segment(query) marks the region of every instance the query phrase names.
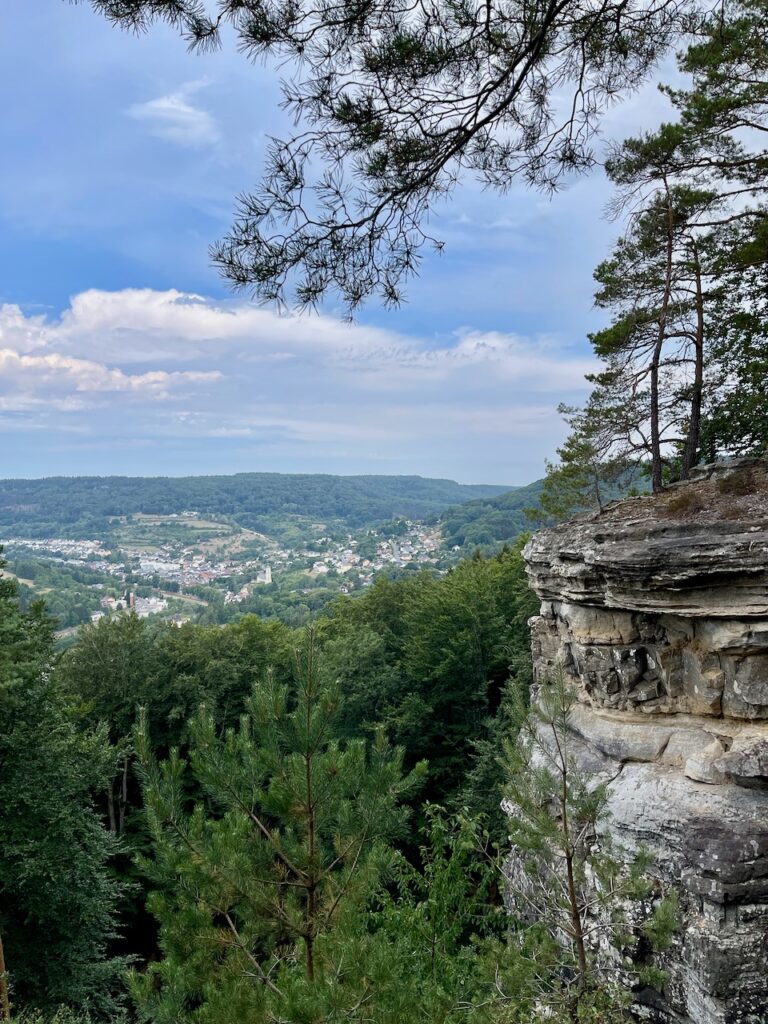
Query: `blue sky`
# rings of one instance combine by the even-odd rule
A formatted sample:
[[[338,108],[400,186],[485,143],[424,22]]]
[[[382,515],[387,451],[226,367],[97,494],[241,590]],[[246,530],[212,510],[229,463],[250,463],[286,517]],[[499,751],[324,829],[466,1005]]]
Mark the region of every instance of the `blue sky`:
[[[207,246],[228,228],[234,196],[258,180],[267,136],[288,130],[280,113],[277,75],[248,63],[232,47],[204,56],[188,54],[183,43],[162,27],[140,38],[117,31],[84,7],[56,0],[9,5],[0,39],[0,139],[0,427],[3,437],[1,475],[225,473],[254,470],[353,473],[415,473],[473,482],[523,484],[539,476],[564,432],[555,407],[584,397],[583,374],[593,368],[586,333],[600,323],[592,307],[592,271],[619,229],[601,217],[610,190],[600,172],[578,180],[551,201],[521,188],[501,197],[468,182],[440,211],[432,227],[446,243],[445,253],[428,257],[402,308],[392,312],[369,305],[350,326],[330,307],[317,316],[284,316],[233,297],[207,261]],[[605,136],[622,138],[668,113],[664,99],[651,87],[610,112]]]

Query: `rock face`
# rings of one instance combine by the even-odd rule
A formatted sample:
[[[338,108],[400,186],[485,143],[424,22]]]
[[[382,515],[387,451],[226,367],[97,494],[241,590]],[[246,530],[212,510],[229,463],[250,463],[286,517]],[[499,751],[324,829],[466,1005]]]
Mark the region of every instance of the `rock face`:
[[[768,1020],[768,465],[751,459],[700,468],[691,483],[677,486],[658,496],[631,499],[535,535],[524,550],[531,582],[542,602],[540,616],[532,620],[535,674],[541,681],[559,664],[576,689],[580,701],[570,719],[583,762],[596,777],[610,780],[610,831],[629,853],[643,844],[653,853],[657,876],[679,885],[684,913],[682,932],[665,967],[669,975],[664,993],[640,993],[644,1019],[672,1024],[765,1024]]]

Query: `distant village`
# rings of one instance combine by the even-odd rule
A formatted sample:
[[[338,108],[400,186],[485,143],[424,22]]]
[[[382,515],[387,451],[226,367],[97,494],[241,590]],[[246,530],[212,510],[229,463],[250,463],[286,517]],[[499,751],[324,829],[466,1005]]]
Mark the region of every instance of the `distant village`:
[[[168,613],[168,597],[183,596],[187,588],[213,585],[223,590],[226,605],[246,601],[258,587],[268,587],[285,575],[299,573],[311,580],[337,581],[336,589],[343,593],[371,585],[377,574],[384,569],[434,565],[438,560],[441,544],[440,527],[405,520],[398,524],[398,536],[384,536],[370,529],[356,536],[350,534],[342,543],[328,535],[315,538],[305,546],[291,548],[277,544],[264,537],[264,550],[255,558],[237,557],[237,551],[204,552],[198,547],[169,542],[146,548],[109,548],[103,541],[13,537],[0,542],[8,552],[31,554],[56,564],[83,568],[115,578],[115,593],[101,598],[101,608],[90,616],[94,622],[107,615],[129,610],[143,618]],[[125,580],[142,581],[161,592],[154,596],[138,596]],[[187,520],[195,513],[185,513]],[[166,587],[172,593],[162,593]]]

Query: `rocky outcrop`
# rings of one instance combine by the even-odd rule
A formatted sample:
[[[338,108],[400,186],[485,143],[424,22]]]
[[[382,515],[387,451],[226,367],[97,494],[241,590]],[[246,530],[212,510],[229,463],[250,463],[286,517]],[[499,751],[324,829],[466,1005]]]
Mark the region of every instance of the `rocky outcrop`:
[[[645,1019],[674,1024],[765,1024],[768,1020],[768,466],[752,459],[700,468],[692,482],[669,489],[663,495],[631,499],[535,535],[524,550],[530,579],[542,603],[540,616],[532,621],[535,674],[540,681],[561,665],[580,697],[570,723],[583,766],[610,786],[610,830],[629,854],[643,845],[652,852],[657,876],[680,887],[684,916],[682,928],[666,966],[668,979],[663,993],[641,992]]]

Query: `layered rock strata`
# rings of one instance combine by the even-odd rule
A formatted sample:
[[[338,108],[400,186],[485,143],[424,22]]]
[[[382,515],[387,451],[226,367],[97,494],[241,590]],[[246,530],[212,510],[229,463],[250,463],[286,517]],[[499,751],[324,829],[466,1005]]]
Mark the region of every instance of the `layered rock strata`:
[[[766,1024],[768,1020],[768,466],[750,459],[700,468],[692,481],[657,496],[631,499],[536,534],[524,549],[530,580],[542,603],[540,616],[532,621],[535,674],[540,681],[561,666],[580,698],[570,722],[580,762],[598,779],[609,782],[610,830],[628,854],[643,845],[652,852],[657,876],[680,887],[684,914],[663,993],[641,992],[645,1019],[674,1024]]]

